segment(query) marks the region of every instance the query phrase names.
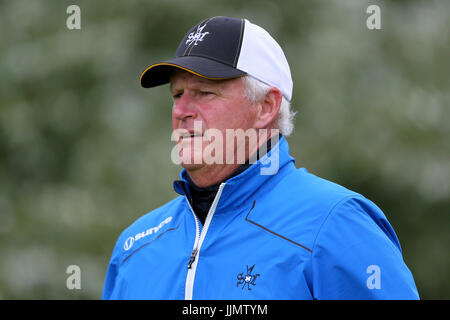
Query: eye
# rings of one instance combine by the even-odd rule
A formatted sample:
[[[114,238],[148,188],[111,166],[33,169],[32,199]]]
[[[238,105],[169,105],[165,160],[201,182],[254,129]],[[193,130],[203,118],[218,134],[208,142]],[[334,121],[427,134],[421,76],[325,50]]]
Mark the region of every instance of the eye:
[[[175,99],[181,98],[181,97],[183,93],[179,92],[181,93],[177,93],[172,95],[174,100]]]
[[[215,93],[208,91],[200,91],[200,95],[205,96],[212,95]]]

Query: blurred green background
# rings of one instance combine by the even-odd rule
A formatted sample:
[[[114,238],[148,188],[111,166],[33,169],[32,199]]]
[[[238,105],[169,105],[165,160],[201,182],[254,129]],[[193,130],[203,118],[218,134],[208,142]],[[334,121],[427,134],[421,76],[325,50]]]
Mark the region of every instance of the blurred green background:
[[[414,275],[421,299],[450,299],[450,166],[449,121],[450,89],[450,1],[316,1],[229,0],[225,1],[139,0],[124,1],[2,0],[0,4],[0,299],[97,299],[101,296],[106,269],[115,241],[122,230],[142,215],[175,197],[171,182],[178,177],[179,168],[170,161],[171,103],[167,86],[151,89],[141,89],[138,80],[141,72],[150,64],[171,57],[186,31],[202,19],[217,15],[244,17],[268,30],[283,47],[291,67],[294,84],[293,106],[297,112],[295,133],[288,139],[297,166],[362,193],[381,207],[396,231],[401,243],[405,260]],[[366,28],[367,8],[371,3],[381,7],[381,31]],[[81,30],[68,30],[66,9],[72,3],[81,7]],[[66,268],[73,264],[81,267],[81,290],[68,290]]]

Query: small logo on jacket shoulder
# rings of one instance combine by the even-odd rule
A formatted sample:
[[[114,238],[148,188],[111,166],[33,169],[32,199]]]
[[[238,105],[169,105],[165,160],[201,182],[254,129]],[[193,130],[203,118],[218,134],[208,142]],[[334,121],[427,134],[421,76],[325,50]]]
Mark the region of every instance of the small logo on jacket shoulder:
[[[248,290],[252,290],[251,286],[255,286],[256,285],[255,280],[261,275],[258,273],[253,273],[253,270],[255,266],[255,264],[249,268],[247,264],[247,270],[245,274],[240,272],[237,276],[237,286],[238,288],[241,284],[242,285],[241,289],[243,290],[246,286]]]
[[[168,223],[172,220],[172,215],[164,220],[157,226],[150,228],[145,231],[139,233],[134,236],[131,236],[126,239],[123,247],[125,251],[126,251],[130,250],[134,243],[139,240],[150,235],[158,232],[164,225]]]

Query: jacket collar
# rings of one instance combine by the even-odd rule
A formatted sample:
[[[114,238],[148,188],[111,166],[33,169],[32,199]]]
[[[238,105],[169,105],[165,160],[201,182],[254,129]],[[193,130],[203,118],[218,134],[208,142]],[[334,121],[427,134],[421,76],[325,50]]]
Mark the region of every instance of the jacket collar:
[[[239,174],[223,182],[225,184],[215,212],[219,213],[231,207],[235,209],[247,202],[262,185],[275,178],[277,180],[287,172],[289,167],[294,167],[295,159],[289,155],[289,145],[284,136],[272,147],[270,151],[253,164],[247,169]],[[188,185],[187,173],[184,168],[180,173],[180,180],[174,181],[174,190],[179,194],[190,198]]]

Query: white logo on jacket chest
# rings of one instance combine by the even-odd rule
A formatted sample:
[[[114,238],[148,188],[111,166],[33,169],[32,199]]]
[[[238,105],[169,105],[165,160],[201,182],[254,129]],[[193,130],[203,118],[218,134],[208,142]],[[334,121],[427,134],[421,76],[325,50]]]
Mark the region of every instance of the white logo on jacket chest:
[[[172,215],[161,222],[158,226],[150,228],[145,231],[141,232],[137,234],[133,237],[133,236],[128,237],[125,242],[123,247],[126,251],[130,249],[136,241],[138,241],[143,238],[147,236],[158,232],[164,225],[168,223],[172,220]]]

